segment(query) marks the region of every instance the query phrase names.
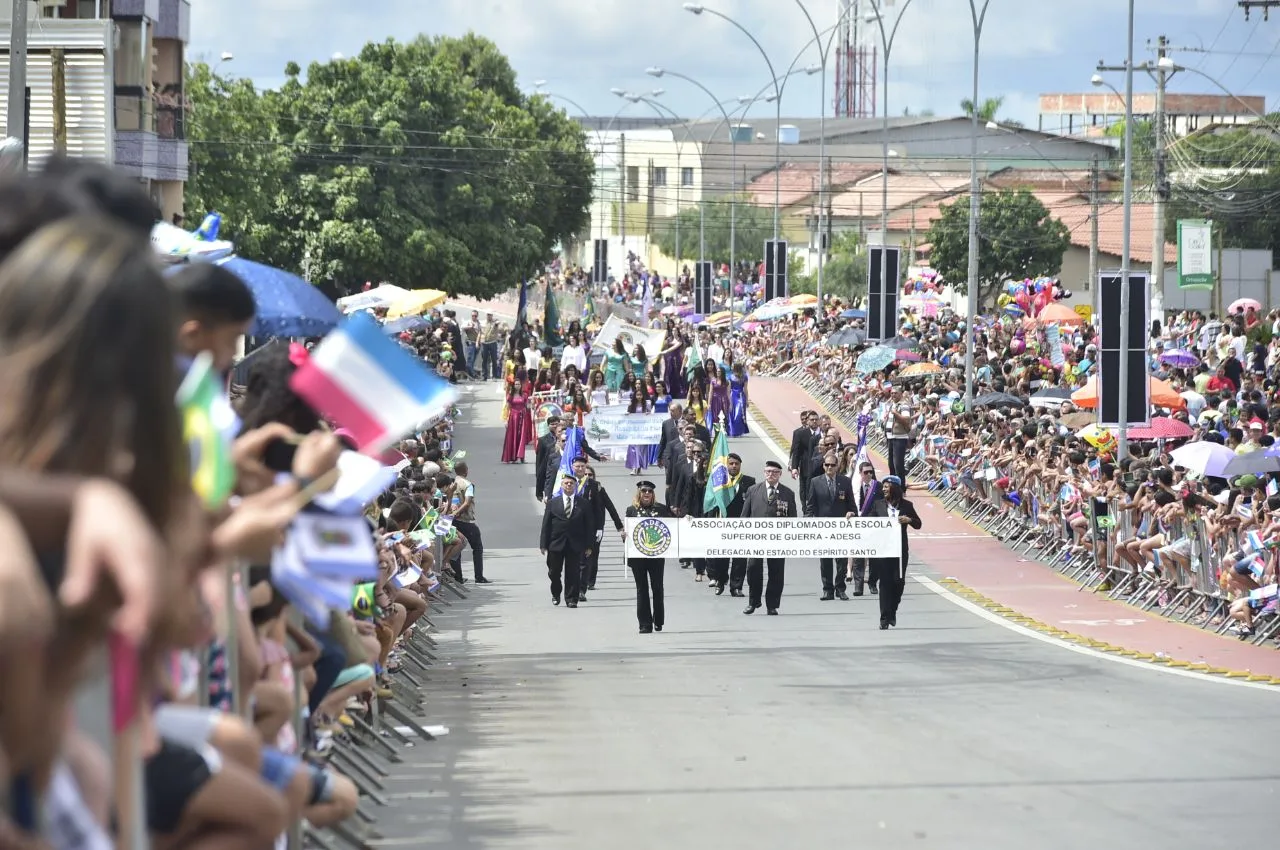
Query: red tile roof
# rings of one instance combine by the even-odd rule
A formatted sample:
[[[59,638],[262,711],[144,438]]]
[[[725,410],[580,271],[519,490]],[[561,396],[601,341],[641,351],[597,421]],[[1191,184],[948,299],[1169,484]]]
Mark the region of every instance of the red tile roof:
[[[784,163],[781,170],[781,179],[778,191],[781,207],[789,207],[804,201],[817,193],[820,179],[817,163]],[[880,168],[875,166],[833,163],[830,167],[828,192],[833,192],[880,172]],[[778,172],[771,170],[752,181],[742,190],[758,205],[773,206],[775,198],[775,187]]]

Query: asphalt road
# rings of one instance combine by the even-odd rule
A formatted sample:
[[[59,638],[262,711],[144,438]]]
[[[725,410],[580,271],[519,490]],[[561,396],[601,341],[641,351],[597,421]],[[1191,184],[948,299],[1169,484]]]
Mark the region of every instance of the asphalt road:
[[[536,541],[540,513],[532,499],[532,451],[524,468],[497,463],[502,433],[496,383],[468,397],[458,435],[475,479],[491,584],[439,615],[442,657],[451,663],[431,676],[428,720],[451,727],[447,738],[417,747],[388,783],[395,807],[382,812],[383,846],[584,850],[703,850],[722,847],[803,850],[849,846],[1071,850],[1093,847],[1227,848],[1257,836],[1246,818],[1272,820],[1280,779],[1268,742],[1277,694],[1127,666],[1044,643],[990,622],[911,582],[895,631],[880,632],[875,597],[821,603],[816,562],[790,562],[781,617],[743,616],[741,599],[716,596],[669,561],[666,628],[662,634],[637,635],[632,581],[623,571],[619,538],[607,533],[598,590],[576,610],[552,606]],[[626,504],[636,482],[618,462],[595,466],[616,503]],[[757,475],[771,449],[754,437],[732,441],[749,472]]]

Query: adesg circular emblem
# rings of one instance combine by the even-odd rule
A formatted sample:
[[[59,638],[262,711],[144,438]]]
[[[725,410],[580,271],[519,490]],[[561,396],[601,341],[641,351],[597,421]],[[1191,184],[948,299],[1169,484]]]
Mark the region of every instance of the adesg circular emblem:
[[[672,541],[672,534],[667,524],[656,518],[647,518],[638,523],[633,530],[632,541],[636,550],[644,557],[660,557],[670,548]]]

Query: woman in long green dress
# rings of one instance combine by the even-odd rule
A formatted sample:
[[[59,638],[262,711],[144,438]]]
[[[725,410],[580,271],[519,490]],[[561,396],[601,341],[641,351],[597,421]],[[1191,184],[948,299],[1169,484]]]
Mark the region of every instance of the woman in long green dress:
[[[615,339],[614,346],[605,356],[605,386],[612,393],[616,393],[620,388],[623,377],[627,370],[628,354],[621,339]]]

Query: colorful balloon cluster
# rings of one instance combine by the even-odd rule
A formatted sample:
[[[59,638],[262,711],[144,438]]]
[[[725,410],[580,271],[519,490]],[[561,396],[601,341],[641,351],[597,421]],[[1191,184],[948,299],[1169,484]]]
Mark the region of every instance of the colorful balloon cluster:
[[[1064,289],[1056,279],[1045,277],[1006,282],[1004,291],[997,301],[998,305],[1006,314],[1018,317],[1035,317],[1049,304],[1055,301],[1068,299],[1072,297],[1071,291]]]
[[[940,294],[945,284],[938,273],[932,269],[925,269],[905,282],[903,289],[903,296],[915,293],[923,293],[927,292]]]

